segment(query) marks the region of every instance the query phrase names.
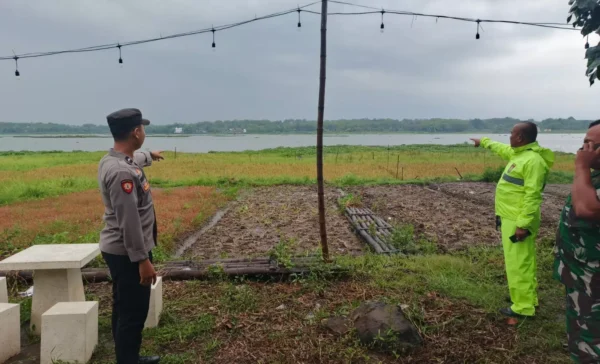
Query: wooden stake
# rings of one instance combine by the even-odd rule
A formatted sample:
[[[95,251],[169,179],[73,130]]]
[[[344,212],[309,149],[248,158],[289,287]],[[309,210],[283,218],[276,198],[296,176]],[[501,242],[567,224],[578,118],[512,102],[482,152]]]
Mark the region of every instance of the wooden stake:
[[[397,166],[396,175],[396,179],[398,179],[399,167],[400,156],[398,154],[397,159]]]
[[[388,144],[387,153],[387,165],[386,169],[388,170],[389,173],[389,164],[390,152],[390,148]]]
[[[175,146],[174,155],[174,159],[178,158],[177,157],[177,150]]]
[[[327,23],[327,12],[328,4],[327,0],[322,0],[321,19],[321,36],[320,59],[320,75],[319,90],[318,109],[317,132],[317,168],[318,200],[319,222],[321,245],[323,258],[327,263],[329,260],[329,255],[327,237],[325,213],[324,183],[323,174],[323,128],[324,112],[325,96],[326,74],[326,45]]]
[[[463,177],[460,173],[458,169],[455,167],[455,169],[457,172],[461,180],[463,179]]]

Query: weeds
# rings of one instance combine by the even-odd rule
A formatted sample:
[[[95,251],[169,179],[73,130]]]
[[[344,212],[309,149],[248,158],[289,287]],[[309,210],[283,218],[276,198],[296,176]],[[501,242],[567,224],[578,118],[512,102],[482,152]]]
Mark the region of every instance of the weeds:
[[[274,260],[278,262],[278,264],[288,269],[293,267],[294,265],[292,261],[293,254],[293,250],[297,242],[293,239],[283,239],[270,250],[268,254],[271,260]]]
[[[223,264],[217,263],[208,266],[207,270],[208,276],[211,280],[225,280],[227,276],[224,270],[224,268]]]
[[[502,165],[501,167],[493,168],[487,167],[484,171],[480,179],[480,181],[484,182],[497,183],[500,179],[501,178],[504,171],[504,167]]]
[[[257,298],[251,287],[245,284],[237,285],[230,283],[226,283],[226,287],[221,297],[220,302],[227,312],[234,313],[246,312],[255,310],[257,306]]]
[[[362,197],[359,195],[352,194],[348,194],[343,197],[341,197],[338,201],[338,205],[342,213],[346,211],[344,210],[349,207],[361,207],[363,206]]]
[[[437,249],[437,246],[421,237],[415,237],[414,228],[410,225],[402,225],[394,228],[391,236],[388,240],[393,247],[402,253],[407,255],[430,254],[434,253]]]

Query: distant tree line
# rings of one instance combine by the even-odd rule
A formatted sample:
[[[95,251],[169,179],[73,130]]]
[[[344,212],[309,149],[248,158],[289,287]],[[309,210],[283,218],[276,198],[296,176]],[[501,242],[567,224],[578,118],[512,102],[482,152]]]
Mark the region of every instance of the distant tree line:
[[[443,133],[476,132],[506,133],[510,131],[511,127],[521,120],[512,118],[494,118],[492,119],[473,119],[469,120],[451,119],[355,119],[326,121],[324,127],[326,133]],[[190,123],[192,124],[177,123],[165,125],[159,125],[153,124],[147,127],[147,134],[174,134],[176,128],[182,128],[182,134],[269,134],[316,133],[316,121],[291,119],[277,121],[261,120],[238,120]],[[0,134],[26,135],[31,134],[109,134],[109,128],[105,125],[84,124],[80,125],[69,125],[54,123],[20,123],[0,122]],[[554,132],[577,131],[581,132],[586,130],[590,120],[577,120],[571,117],[567,119],[547,119],[537,123],[541,131]]]

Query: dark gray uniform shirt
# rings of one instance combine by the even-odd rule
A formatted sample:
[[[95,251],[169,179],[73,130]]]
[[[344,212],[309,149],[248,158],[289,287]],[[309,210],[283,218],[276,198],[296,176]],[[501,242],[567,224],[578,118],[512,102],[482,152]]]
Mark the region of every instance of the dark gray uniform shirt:
[[[149,184],[142,168],[152,164],[151,152],[136,152],[133,159],[112,149],[100,161],[98,172],[98,180],[105,208],[104,219],[106,224],[100,235],[100,248],[102,252],[117,255],[127,255],[132,262],[138,262],[149,258],[149,253],[155,246],[155,215],[153,201]]]

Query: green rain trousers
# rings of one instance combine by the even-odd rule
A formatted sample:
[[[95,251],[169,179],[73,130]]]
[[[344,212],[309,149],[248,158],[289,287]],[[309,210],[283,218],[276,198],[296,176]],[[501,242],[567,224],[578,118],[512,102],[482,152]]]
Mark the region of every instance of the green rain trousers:
[[[502,243],[504,252],[506,271],[510,296],[513,303],[511,309],[515,312],[525,316],[533,316],[535,313],[535,307],[538,306],[537,288],[538,284],[536,274],[537,270],[535,241],[538,233],[539,225],[531,230],[532,234],[523,241],[514,244],[509,237],[515,234],[517,226],[516,222],[512,220],[502,219],[501,223]]]
[[[554,153],[548,149],[540,147],[536,142],[517,148],[513,148],[508,145],[492,141],[488,138],[482,138],[481,146],[490,150],[498,155],[508,162],[498,183],[496,191],[495,204],[496,215],[500,216],[501,222],[502,239],[509,290],[513,304],[511,308],[515,313],[527,316],[533,316],[538,302],[537,296],[536,259],[535,240],[538,234],[541,218],[542,192],[544,188],[549,170],[554,162]],[[517,228],[528,230],[532,234],[523,241],[513,243],[509,238],[515,234]]]

